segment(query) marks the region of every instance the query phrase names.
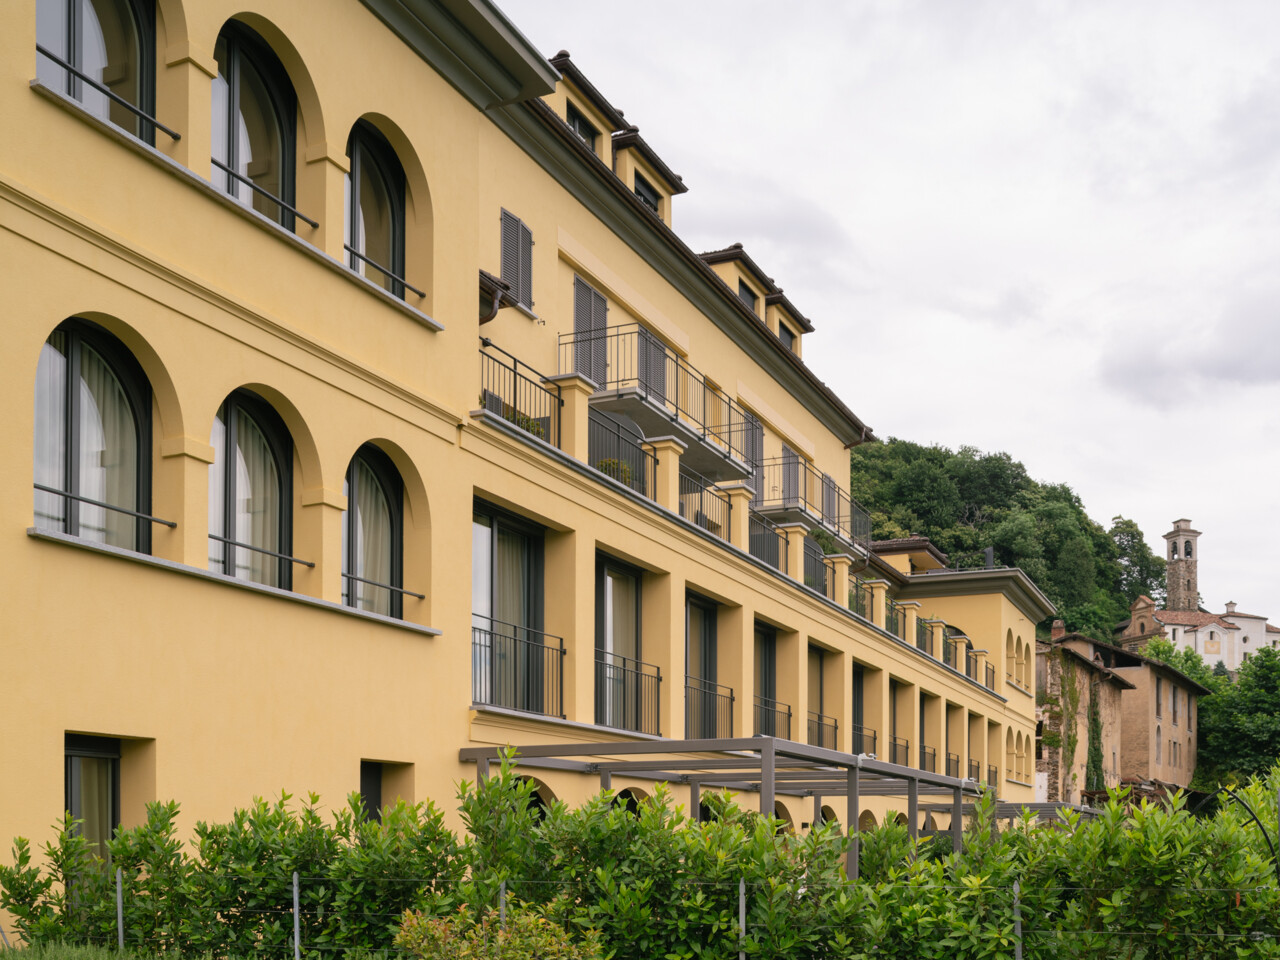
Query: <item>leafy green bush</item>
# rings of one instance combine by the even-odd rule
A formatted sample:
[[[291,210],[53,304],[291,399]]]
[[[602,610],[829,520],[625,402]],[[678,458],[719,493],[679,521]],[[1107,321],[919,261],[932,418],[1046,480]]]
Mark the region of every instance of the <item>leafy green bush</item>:
[[[576,939],[535,911],[513,907],[503,923],[495,911],[487,911],[477,919],[461,913],[445,918],[428,916],[417,910],[407,913],[394,945],[411,956],[432,960],[578,960],[597,960],[602,954],[598,938],[590,931]]]

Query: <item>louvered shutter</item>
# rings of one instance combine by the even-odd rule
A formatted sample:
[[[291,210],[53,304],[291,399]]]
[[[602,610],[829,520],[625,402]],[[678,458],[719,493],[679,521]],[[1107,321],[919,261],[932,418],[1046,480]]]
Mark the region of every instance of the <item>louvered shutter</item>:
[[[752,500],[752,506],[759,506],[763,496],[764,488],[763,439],[763,425],[753,414],[745,413],[747,436],[747,453],[752,469],[752,483],[754,490]]]
[[[574,294],[574,371],[589,377],[602,389],[606,384],[607,372],[606,356],[607,340],[607,300],[579,277],[575,277]]]
[[[523,222],[517,221],[518,235],[519,275],[518,294],[520,302],[527,307],[532,308],[533,304],[532,291],[532,248],[533,244],[531,232]]]
[[[660,404],[664,404],[666,397],[666,382],[667,352],[665,346],[659,339],[644,328],[639,328],[636,347],[639,367],[639,378],[646,394]]]
[[[834,478],[828,474],[823,474],[823,520],[830,524],[837,524],[840,519],[838,513],[838,487]]]
[[[519,299],[520,281],[520,230],[521,224],[518,218],[504,209],[501,215],[501,277],[510,287],[511,293]]]
[[[799,456],[784,443],[782,450],[783,488],[783,499],[788,504],[793,504],[798,500],[800,493]]]
[[[607,363],[607,302],[604,296],[591,288],[591,328],[592,332],[591,369],[590,377],[599,385],[604,386],[608,380]]]

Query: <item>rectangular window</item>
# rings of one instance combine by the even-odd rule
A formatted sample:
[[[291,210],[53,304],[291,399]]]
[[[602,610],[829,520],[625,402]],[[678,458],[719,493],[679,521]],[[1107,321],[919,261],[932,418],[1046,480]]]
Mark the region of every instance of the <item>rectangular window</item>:
[[[638,198],[656,214],[658,214],[661,197],[657,190],[640,174],[635,173],[634,191]]]
[[[738,289],[738,297],[754,312],[756,311],[757,295],[743,280],[739,280]]]
[[[523,307],[531,309],[533,305],[532,292],[532,235],[526,224],[517,217],[504,209],[501,214],[501,279],[509,284],[511,292]]]
[[[825,651],[820,648],[810,645],[808,649],[808,688],[809,710],[814,713],[825,715],[823,672]]]
[[[865,677],[864,668],[858,664],[854,664],[852,672],[851,722],[861,728],[864,722],[864,687]]]
[[[754,634],[755,694],[760,697],[772,700],[776,699],[776,632],[773,628],[760,624],[756,624]]]
[[[606,298],[580,277],[575,277],[574,288],[574,371],[586,376],[602,388],[606,386],[608,379],[607,361],[609,344],[607,333],[607,303]],[[646,341],[642,338],[639,346],[641,353],[640,363],[643,364]]]
[[[716,630],[717,608],[715,603],[689,594],[686,604],[686,735],[691,738],[727,736],[732,728],[732,707],[731,692],[717,684],[717,635]]]
[[[382,792],[383,772],[383,764],[378,762],[361,760],[360,765],[360,791],[365,819],[380,823],[383,804]]]
[[[571,101],[566,103],[566,116],[568,125],[579,138],[594,152],[596,148],[599,131]]]
[[[606,726],[657,734],[658,728],[659,675],[657,668],[641,661],[641,571],[602,555],[596,561],[596,626],[595,657],[596,661],[595,722]]]
[[[1155,715],[1158,719],[1163,716],[1163,682],[1162,678],[1157,677],[1155,685]]]
[[[1179,703],[1178,688],[1171,686],[1172,718],[1172,723],[1176,726],[1179,722]]]
[[[90,851],[105,862],[108,856],[106,844],[120,824],[120,741],[116,739],[68,733],[65,737],[65,809],[74,819],[82,821],[78,828],[89,844]]]
[[[795,349],[796,336],[786,324],[779,323],[779,338],[787,349],[794,353]]]

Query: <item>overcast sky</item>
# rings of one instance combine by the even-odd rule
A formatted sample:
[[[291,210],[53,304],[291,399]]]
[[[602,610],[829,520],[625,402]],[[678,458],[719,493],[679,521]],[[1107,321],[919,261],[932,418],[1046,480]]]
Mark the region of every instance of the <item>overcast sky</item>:
[[[1280,8],[1277,2],[856,2],[709,0],[614,5],[592,0],[499,0],[504,10],[547,57],[563,49],[691,188],[675,202],[674,229],[699,252],[740,241],[818,328],[806,341],[806,360],[881,437],[1010,452],[1037,480],[1068,483],[1104,526],[1118,513],[1136,519],[1159,553],[1172,520],[1185,516],[1201,531],[1200,589],[1207,607],[1218,612],[1229,599],[1280,624],[1280,161]]]

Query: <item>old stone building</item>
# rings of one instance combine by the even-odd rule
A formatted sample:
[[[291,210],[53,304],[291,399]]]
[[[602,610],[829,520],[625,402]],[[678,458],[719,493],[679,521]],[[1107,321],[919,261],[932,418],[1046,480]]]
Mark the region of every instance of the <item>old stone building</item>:
[[[1195,611],[1199,609],[1197,566],[1198,558],[1198,538],[1202,532],[1191,529],[1190,520],[1184,518],[1174,521],[1174,529],[1163,536],[1168,545],[1166,576],[1167,609],[1173,611]]]

